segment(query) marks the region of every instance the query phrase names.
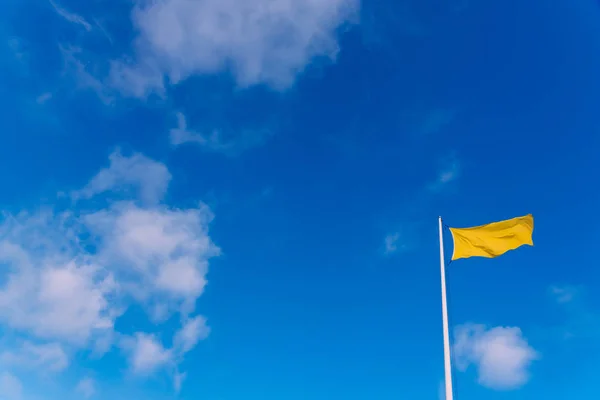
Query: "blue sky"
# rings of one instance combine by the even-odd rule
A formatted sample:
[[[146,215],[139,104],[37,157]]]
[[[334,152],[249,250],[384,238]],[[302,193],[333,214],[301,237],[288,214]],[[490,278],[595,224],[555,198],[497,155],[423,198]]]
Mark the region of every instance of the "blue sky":
[[[598,172],[600,81],[600,7],[592,0],[569,2],[398,1],[350,0],[99,0],[87,1],[6,0],[0,13],[0,129],[4,141],[0,149],[0,326],[0,398],[9,400],[82,399],[332,400],[442,399],[443,366],[437,216],[442,215],[449,226],[469,226],[531,213],[535,216],[534,248],[522,248],[496,259],[459,260],[447,268],[456,399],[580,399],[599,397],[600,281],[595,254],[600,235]],[[451,252],[451,237],[446,233],[447,254]]]

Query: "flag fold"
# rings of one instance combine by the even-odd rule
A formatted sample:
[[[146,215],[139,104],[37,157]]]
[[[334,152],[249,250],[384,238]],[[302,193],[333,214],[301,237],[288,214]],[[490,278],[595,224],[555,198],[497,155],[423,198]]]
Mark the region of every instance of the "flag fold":
[[[473,257],[480,257],[493,258],[524,245],[533,246],[532,236],[534,227],[533,216],[530,214],[525,216],[479,226],[467,228],[450,228],[454,243],[454,248],[452,260]]]

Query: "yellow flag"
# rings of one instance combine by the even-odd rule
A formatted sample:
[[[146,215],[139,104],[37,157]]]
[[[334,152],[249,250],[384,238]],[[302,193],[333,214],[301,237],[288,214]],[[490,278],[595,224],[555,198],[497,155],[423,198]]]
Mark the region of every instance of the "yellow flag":
[[[454,242],[454,248],[452,260],[463,258],[476,257],[482,257],[491,258],[499,256],[510,250],[513,250],[523,245],[528,245],[533,246],[532,236],[534,225],[533,217],[530,213],[529,215],[475,227],[467,228],[450,228]]]

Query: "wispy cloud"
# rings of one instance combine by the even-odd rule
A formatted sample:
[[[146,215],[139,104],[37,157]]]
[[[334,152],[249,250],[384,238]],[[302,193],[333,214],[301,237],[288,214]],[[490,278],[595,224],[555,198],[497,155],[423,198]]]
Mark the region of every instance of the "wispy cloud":
[[[15,37],[10,37],[6,42],[9,51],[17,62],[22,65],[26,65],[29,57],[29,52],[26,45],[21,38]]]
[[[6,372],[0,374],[0,398],[8,400],[19,400],[22,398],[23,386],[21,382],[17,377],[10,373]]]
[[[9,217],[0,228],[4,234],[0,246],[0,259],[14,271],[8,277],[7,281],[0,289],[0,303],[3,310],[0,314],[1,321],[13,329],[28,330],[41,339],[58,340],[82,346],[95,332],[111,328],[114,317],[110,315],[107,299],[108,293],[113,290],[112,275],[104,273],[94,266],[83,260],[70,260],[66,257],[61,257],[60,246],[70,239],[52,236],[58,234],[57,230],[66,229],[65,235],[70,235],[69,229],[59,226],[51,228],[50,224],[60,225],[65,215],[57,216],[47,215]],[[38,246],[46,246],[46,253],[42,256],[36,255],[34,249]],[[28,346],[29,350],[33,351],[34,347]],[[34,243],[21,242],[30,240]]]
[[[176,393],[179,393],[181,389],[183,383],[187,377],[187,375],[186,373],[182,373],[176,372],[174,376],[174,388]]]
[[[398,242],[400,236],[399,233],[393,233],[387,235],[384,240],[384,253],[387,255],[394,253],[398,250],[397,242]]]
[[[263,144],[271,134],[271,131],[267,129],[257,130],[245,130],[229,138],[225,138],[221,131],[214,130],[208,134],[203,134],[190,129],[188,126],[186,118],[183,113],[177,113],[177,127],[170,130],[169,135],[172,146],[180,146],[186,144],[196,144],[207,150],[230,155],[237,155],[245,151]]]
[[[127,345],[130,356],[130,363],[133,373],[141,375],[147,375],[151,374],[157,370],[172,362],[172,352],[164,348],[162,344],[155,335],[143,333],[137,333]]]
[[[165,195],[172,176],[164,164],[150,159],[137,152],[128,157],[123,156],[118,149],[109,156],[110,165],[100,170],[89,182],[85,187],[72,193],[73,199],[88,199],[98,195],[107,193],[121,195],[132,192],[147,204],[155,204],[161,201]]]
[[[439,192],[448,187],[448,185],[457,180],[460,174],[460,165],[458,160],[455,155],[450,155],[452,156],[447,157],[442,161],[442,165],[435,180],[428,185],[428,189],[433,192]]]
[[[195,347],[200,340],[207,338],[210,332],[210,329],[207,325],[206,319],[201,316],[197,316],[186,321],[181,328],[181,330],[177,332],[174,338],[174,348],[181,354],[185,354]]]
[[[423,225],[426,218],[432,217],[426,215],[427,208],[430,207],[436,196],[446,191],[453,189],[455,181],[460,177],[460,165],[458,160],[453,154],[441,160],[435,179],[424,181],[419,188],[412,193],[401,207],[401,211],[391,217],[385,218],[400,221],[391,226],[386,227],[387,234],[383,237],[383,246],[382,253],[387,256],[391,255],[400,251],[402,252],[411,251],[421,246],[421,242],[425,233],[430,229]]]
[[[478,382],[483,386],[498,390],[509,390],[516,389],[526,384],[530,380],[529,368],[534,361],[539,358],[539,354],[530,346],[518,327],[503,327],[487,328],[482,325],[467,324],[456,327],[454,334],[453,352],[457,368],[462,372],[472,365],[476,367],[478,375]]]
[[[220,250],[211,240],[207,229],[214,215],[206,205],[183,209],[169,207],[164,201],[171,175],[164,165],[137,153],[127,157],[117,152],[110,156],[109,165],[94,176],[83,189],[75,191],[77,200],[71,209],[61,211],[47,210],[12,215],[5,212],[0,223],[0,260],[7,268],[0,287],[0,322],[4,330],[12,332],[19,338],[10,349],[0,354],[2,365],[58,372],[68,367],[71,356],[81,350],[109,349],[112,345],[125,343],[132,371],[143,375],[164,367],[176,378],[177,366],[194,346],[208,335],[209,329],[204,318],[194,314],[197,299],[204,291],[209,259],[220,254]],[[146,310],[151,323],[159,307],[163,317],[178,314],[183,324],[173,337],[173,349],[165,348],[154,334],[142,332],[132,335],[116,331],[115,322],[129,305],[136,303]]]
[[[83,378],[77,383],[75,390],[79,395],[83,396],[83,398],[88,399],[95,395],[96,391],[96,384],[94,380],[90,378]]]
[[[48,0],[58,15],[67,21],[74,24],[79,25],[84,28],[88,32],[92,30],[92,26],[81,16],[75,13],[73,13],[60,6],[55,2],[51,0]]]
[[[134,336],[125,338],[122,345],[125,350],[129,355],[131,370],[134,374],[141,375],[150,375],[159,370],[165,369],[170,370],[173,375],[173,381],[176,391],[179,391],[182,383],[186,375],[177,371],[177,365],[186,353],[190,351],[196,346],[198,342],[207,338],[210,332],[210,330],[206,324],[206,319],[200,315],[184,322],[180,330],[176,332],[173,338],[173,348],[165,348],[157,336],[145,333],[136,333]]]
[[[566,339],[581,338],[595,338],[600,337],[600,311],[591,309],[585,300],[585,287],[580,285],[553,285],[548,290],[552,298],[564,313],[565,319],[564,323],[559,329],[562,338]]]
[[[37,344],[27,341],[20,346],[5,352],[0,355],[0,361],[5,365],[30,369],[39,369],[45,372],[59,372],[65,369],[69,364],[68,356],[61,345],[57,343]]]
[[[561,304],[570,303],[578,299],[578,298],[582,289],[574,286],[564,285],[566,286],[550,286],[549,291],[556,301],[557,303]]]
[[[400,232],[395,232],[387,235],[384,239],[384,255],[391,255],[399,251],[406,249],[406,243],[401,242],[401,236]]]
[[[94,18],[93,20],[98,30],[106,39],[109,43],[113,44],[114,40],[112,36],[105,27],[103,23],[98,19]]]
[[[43,93],[36,98],[36,103],[40,104],[40,105],[44,104],[50,100],[53,96],[52,93],[48,92],[44,92],[46,93]]]
[[[108,105],[114,103],[114,93],[111,93],[111,88],[93,73],[89,71],[85,63],[80,58],[83,53],[81,48],[70,46],[59,46],[60,50],[63,56],[65,68],[65,74],[72,76],[79,90],[89,90],[95,93],[100,99],[104,103]]]
[[[239,86],[245,87],[257,84],[266,84],[278,90],[288,88],[313,59],[335,60],[339,51],[337,36],[339,28],[357,19],[359,0],[326,0],[316,1],[294,0],[249,0],[241,2],[234,0],[209,0],[193,2],[178,0],[171,0],[149,3],[137,0],[133,13],[133,23],[140,36],[135,40],[136,54],[135,63],[119,62],[113,65],[114,82],[126,94],[144,98],[150,91],[164,91],[164,75],[168,76],[170,82],[175,84],[194,74],[209,74],[230,71]]]

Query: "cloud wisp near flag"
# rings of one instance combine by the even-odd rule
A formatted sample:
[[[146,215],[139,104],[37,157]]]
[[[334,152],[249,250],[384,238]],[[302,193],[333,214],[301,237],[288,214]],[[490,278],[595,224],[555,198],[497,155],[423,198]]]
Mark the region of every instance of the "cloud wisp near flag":
[[[533,246],[533,242],[532,237],[534,225],[533,216],[530,214],[525,216],[479,226],[467,228],[450,228],[454,243],[454,248],[452,260],[473,257],[480,257],[493,258],[524,245]]]

